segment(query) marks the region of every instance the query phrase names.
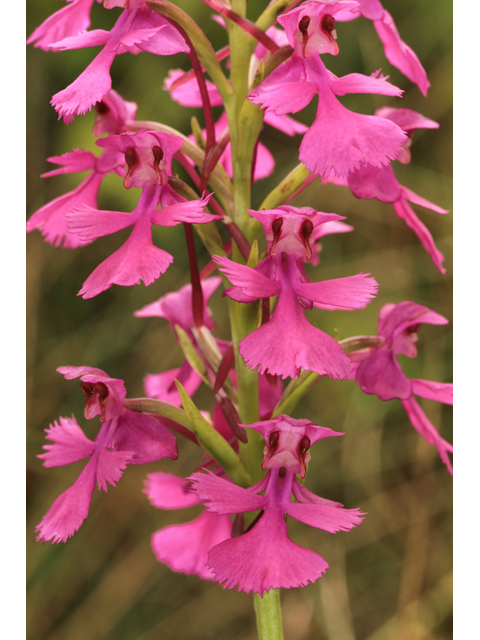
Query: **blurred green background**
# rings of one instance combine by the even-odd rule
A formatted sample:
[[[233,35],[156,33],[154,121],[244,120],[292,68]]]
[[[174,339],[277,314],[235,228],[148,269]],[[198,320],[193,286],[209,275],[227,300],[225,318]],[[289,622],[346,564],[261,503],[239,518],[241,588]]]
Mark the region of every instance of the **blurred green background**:
[[[122,243],[125,235],[120,233],[73,251],[51,247],[35,231],[27,236],[27,428],[27,579],[29,640],[161,640],[254,639],[256,635],[251,595],[224,590],[218,585],[173,572],[156,562],[150,547],[150,534],[168,524],[192,520],[196,511],[161,512],[151,507],[142,491],[144,475],[157,469],[188,476],[201,459],[198,449],[179,441],[180,460],[127,468],[116,489],[94,494],[89,516],[77,534],[64,545],[36,544],[34,529],[56,497],[74,482],[85,463],[47,470],[35,456],[43,451],[44,429],[59,416],[75,415],[88,437],[94,437],[99,423],[83,419],[83,396],[77,382],[67,382],[54,370],[61,365],[90,365],[125,381],[129,397],[142,396],[142,377],[180,365],[182,357],[165,320],[134,318],[132,312],[187,283],[189,275],[182,227],[158,230],[155,242],[175,256],[174,265],[151,287],[113,287],[92,300],[83,300],[75,295],[90,272]],[[306,482],[309,490],[369,513],[362,525],[348,533],[328,534],[289,520],[291,539],[320,553],[331,565],[325,576],[305,589],[282,591],[285,637],[289,640],[444,640],[452,636],[451,600],[452,482],[434,447],[426,444],[412,428],[399,401],[384,402],[362,393],[354,383],[321,379],[294,414],[346,434],[316,445]],[[447,275],[441,276],[416,238],[388,204],[354,199],[348,190],[314,183],[293,204],[346,215],[355,232],[325,238],[316,280],[369,272],[380,282],[379,296],[364,310],[350,313],[310,311],[310,320],[337,337],[376,333],[378,311],[385,303],[412,300],[428,306],[452,320],[452,215],[442,216],[416,208],[446,258]],[[394,166],[401,183],[445,209],[452,209],[452,5],[444,0],[385,0],[384,7],[391,13],[402,36],[423,62],[432,85],[427,99],[386,61],[373,25],[365,19],[337,25],[340,56],[325,56],[325,64],[339,76],[353,71],[368,74],[381,67],[393,83],[405,90],[402,100],[377,96],[347,96],[341,101],[350,108],[369,114],[382,105],[409,107],[440,123],[439,131],[418,131],[413,142],[411,164]],[[45,158],[79,148],[98,151],[91,134],[93,115],[89,113],[65,127],[49,104],[51,96],[75,80],[99,49],[53,53],[27,47],[27,216],[46,203],[77,186],[85,174],[41,179],[40,174],[53,168]],[[192,114],[203,123],[201,110],[180,109],[161,88],[170,68],[190,68],[187,55],[160,58],[143,54],[118,56],[112,67],[113,86],[124,98],[138,103],[137,119],[159,120],[188,134]],[[421,327],[418,358],[401,361],[407,376],[447,382],[452,381],[452,325]],[[254,185],[253,208],[298,161],[299,141],[266,126],[261,138],[276,157],[275,175]],[[132,210],[139,192],[124,190],[119,177],[110,176],[101,187],[99,208]],[[199,0],[176,2],[198,21],[217,49],[227,43],[224,31],[209,18],[210,10]],[[420,403],[443,437],[452,442],[452,408],[428,401]],[[52,0],[27,1],[27,34],[61,6]],[[107,11],[95,2],[92,12],[92,28],[111,29],[120,10]],[[225,305],[218,291],[211,300],[221,338],[229,338]],[[201,388],[194,398],[203,409],[212,410],[208,394]],[[309,125],[315,116],[315,102],[297,116]],[[249,17],[255,18],[267,2],[250,0]],[[197,243],[201,267],[208,260],[201,243]]]

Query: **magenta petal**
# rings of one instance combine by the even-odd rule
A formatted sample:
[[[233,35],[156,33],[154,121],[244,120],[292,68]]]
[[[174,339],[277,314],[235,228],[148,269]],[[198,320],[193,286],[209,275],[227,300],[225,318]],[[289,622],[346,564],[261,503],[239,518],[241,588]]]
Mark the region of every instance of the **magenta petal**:
[[[295,497],[300,503],[308,503],[322,505],[339,508],[339,507],[343,507],[343,504],[338,502],[322,498],[318,496],[309,490],[303,485],[295,478],[292,484],[292,490]]]
[[[300,146],[299,160],[305,164],[308,170],[323,177],[328,177],[332,171],[339,177],[366,164],[377,166],[385,165],[397,156],[407,138],[404,132],[396,125],[387,119],[355,113],[349,110],[342,105],[326,85],[324,90],[320,93],[316,118],[313,124],[305,135]]]
[[[53,543],[64,542],[78,530],[87,516],[95,484],[95,477],[96,461],[92,458],[86,466],[74,484],[56,499],[35,530],[39,532],[37,541],[43,540],[48,541],[53,539]]]
[[[44,448],[47,452],[38,456],[36,456],[44,460],[44,467],[53,467],[67,465],[78,461],[93,455],[96,445],[87,438],[78,424],[75,418],[65,418],[59,417],[59,423],[55,422],[46,431],[46,438],[54,442],[54,445],[44,445]]]
[[[254,494],[248,490],[238,486],[227,480],[220,478],[208,470],[207,473],[194,473],[188,479],[192,481],[192,491],[196,492],[199,501],[204,502],[206,508],[210,511],[220,514],[233,514],[259,510],[264,508],[269,500],[265,497],[259,496]]]
[[[268,111],[272,111],[278,116],[284,115],[288,113],[295,113],[306,107],[317,93],[317,89],[314,83],[308,81],[304,62],[296,56],[283,64],[276,69],[255,89],[249,94],[248,99],[255,104],[259,105]]]
[[[450,212],[448,210],[444,209],[425,199],[405,187],[402,186],[402,191],[405,198],[410,202],[418,205],[440,214],[447,214]]]
[[[160,417],[151,414],[132,411],[124,408],[118,419],[117,427],[108,445],[114,450],[134,452],[129,464],[143,464],[160,460],[166,457],[174,460],[178,457],[176,440],[174,436],[161,421]]]
[[[156,472],[147,475],[144,492],[148,497],[152,505],[157,508],[168,510],[186,508],[192,506],[198,506],[199,502],[194,492],[190,491],[191,485],[190,481],[169,473],[160,472]]]
[[[399,200],[402,194],[402,188],[397,179],[391,166],[374,167],[371,165],[365,165],[348,174],[348,185],[355,197],[362,199],[369,199],[374,198],[382,202],[393,203]]]
[[[364,393],[371,394],[376,394],[382,400],[389,400],[394,398],[407,399],[412,395],[412,391],[410,383],[404,374],[394,354],[391,349],[384,347],[380,347],[371,353],[371,355],[360,363],[357,370],[356,381]]]
[[[207,554],[211,548],[229,538],[231,531],[231,524],[229,516],[221,516],[207,512],[204,512],[194,521],[179,525],[169,526],[154,533],[152,537],[152,547],[157,560],[165,564],[173,571],[188,574],[194,574],[203,579],[213,580],[213,573],[207,566]]]
[[[38,27],[34,31],[28,39],[27,44],[37,41],[34,46],[39,47],[45,50],[49,49],[51,44],[56,42],[68,36],[74,35],[88,29],[90,25],[90,11],[94,0],[74,0],[49,17]]]
[[[92,47],[105,45],[110,40],[110,32],[102,29],[97,29],[95,30],[87,31],[58,40],[50,46],[50,49],[54,51],[61,51]]]
[[[173,226],[181,222],[198,223],[207,223],[214,220],[221,220],[220,216],[209,214],[204,212],[204,208],[206,207],[211,196],[211,194],[206,197],[198,200],[190,201],[185,201],[154,211],[151,218],[153,223],[160,226]]]
[[[166,270],[173,260],[173,256],[153,245],[151,237],[151,226],[148,220],[141,218],[135,225],[131,235],[123,245],[96,268],[92,274],[88,277],[78,295],[82,295],[85,299],[93,297],[115,284],[123,286],[132,286],[138,284],[143,279],[146,286],[152,283]]]
[[[180,369],[176,369],[156,374],[150,374],[145,377],[144,382],[145,391],[148,397],[153,397],[178,407],[182,407],[182,402],[176,385],[174,381],[176,379],[180,382],[191,398],[202,382],[201,377],[195,372],[189,363],[185,360]]]
[[[412,82],[418,86],[423,95],[427,95],[427,91],[430,86],[426,73],[418,58],[411,48],[402,41],[391,16],[385,9],[382,18],[374,21],[374,25],[381,40],[384,46],[385,55],[391,64],[397,68]]]
[[[407,224],[415,233],[424,247],[426,249],[435,265],[443,275],[446,273],[446,269],[442,265],[444,258],[443,254],[437,249],[431,234],[425,225],[420,220],[408,203],[405,198],[401,198],[398,202],[393,203],[393,205],[397,214],[400,218],[404,219]]]
[[[44,173],[41,177],[50,177],[67,173],[72,173],[95,169],[98,159],[93,153],[83,150],[74,149],[73,151],[62,154],[59,156],[53,156],[48,158],[48,163],[49,162],[65,166],[61,168]]]
[[[257,271],[247,266],[236,263],[224,257],[216,256],[211,257],[219,266],[219,270],[225,274],[234,286],[234,289],[227,289],[228,295],[235,300],[235,288],[239,289],[241,294],[253,300],[275,296],[280,292],[281,288],[280,284],[266,277]]]
[[[249,532],[225,541],[211,549],[208,555],[208,566],[212,569],[216,581],[226,588],[231,589],[238,585],[238,590],[248,593],[252,592],[261,594],[272,589],[305,586],[310,582],[315,582],[328,568],[327,562],[317,554],[294,543],[289,539],[283,514],[280,508],[271,508],[264,512],[260,519]]]
[[[107,44],[104,49],[97,56],[78,77],[76,80],[65,89],[59,92],[52,97],[51,103],[59,113],[59,117],[63,116],[67,124],[72,121],[74,115],[83,115],[95,104],[101,100],[103,96],[109,92],[111,88],[110,68],[115,57],[115,50],[110,51]]]
[[[442,438],[424,413],[417,401],[413,397],[406,400],[401,401],[413,426],[428,443],[435,445],[442,461],[446,466],[449,472],[453,475],[453,468],[448,453],[452,453],[453,449],[452,445]]]
[[[321,303],[323,308],[330,306],[333,308],[356,309],[364,308],[376,295],[378,288],[378,284],[375,279],[366,274],[361,273],[354,276],[352,276],[313,283],[298,283],[295,287],[297,294],[308,300],[318,303]]]
[[[400,97],[403,92],[402,90],[388,82],[383,76],[378,77],[379,70],[370,76],[366,76],[362,74],[354,73],[339,77],[330,72],[328,73],[329,77],[329,85],[333,92],[337,95],[343,96],[347,94],[358,93],[369,93]]]
[[[414,395],[450,405],[453,405],[453,383],[445,383],[430,381],[419,379],[410,379],[411,388]]]
[[[305,125],[286,115],[278,116],[271,111],[265,112],[264,119],[265,124],[267,124],[290,136],[297,134],[303,134],[308,130],[308,126]]]
[[[366,514],[360,512],[360,509],[345,509],[341,507],[335,507],[328,505],[286,502],[283,506],[284,512],[299,521],[310,526],[333,533],[340,531],[347,531],[360,524]]]
[[[81,240],[91,242],[96,239],[116,232],[133,225],[138,217],[135,211],[130,213],[100,210],[85,205],[81,207],[73,209],[65,215],[68,229],[71,234],[76,234]]]
[[[101,449],[99,453],[96,472],[96,476],[98,488],[107,492],[107,483],[115,487],[117,482],[119,481],[127,465],[132,463],[133,451],[110,451],[107,449]]]
[[[416,350],[411,354],[412,334],[409,328],[425,323],[437,325],[447,324],[448,320],[436,312],[424,306],[414,302],[408,301],[403,301],[397,304],[388,303],[381,308],[379,315],[378,332],[393,349],[396,354],[401,353],[413,358],[416,354]]]
[[[169,23],[164,17],[146,7],[144,3],[138,3],[142,5],[135,9],[135,14],[130,27],[131,30],[155,29],[154,33],[150,38],[139,43],[138,46],[141,50],[157,55],[171,55],[182,52],[189,53],[189,48],[185,41],[176,28]]]
[[[202,99],[196,78],[184,82],[174,89],[171,89],[172,84],[179,78],[184,75],[185,72],[181,70],[170,70],[168,76],[164,83],[164,89],[170,92],[170,97],[184,107],[202,107]],[[209,97],[212,106],[221,106],[223,102],[215,84],[207,80],[205,82]]]
[[[108,378],[110,377],[103,371],[99,369],[91,367],[85,366],[75,367],[77,366],[65,366],[57,368],[57,372],[63,375],[68,380],[72,380],[78,378],[82,376],[91,374]],[[124,398],[126,394],[125,391]]]
[[[304,315],[297,301],[295,293],[283,289],[274,312],[269,321],[248,335],[239,343],[240,352],[249,367],[255,369],[258,365],[258,372],[294,378],[300,374],[302,368],[309,371],[315,371],[321,375],[326,374],[335,379],[345,378],[351,369],[350,361],[337,341],[330,336],[310,324]]]
[[[439,123],[427,118],[420,113],[407,108],[398,108],[386,106],[375,111],[375,115],[387,118],[394,122],[405,131],[413,131],[420,128],[435,129],[439,128]]]
[[[168,293],[155,302],[147,305],[133,314],[137,317],[160,317],[164,318],[170,322],[173,328],[176,323],[186,331],[190,331],[195,324],[193,316],[192,305],[192,284],[186,284],[177,291]],[[208,300],[221,283],[221,277],[215,276],[201,280],[201,286],[203,294],[204,310],[203,323],[210,328],[216,328],[211,316],[210,310],[206,307]]]
[[[47,242],[58,247],[62,245],[67,248],[75,248],[89,243],[82,239],[68,229],[66,215],[75,208],[82,205],[96,207],[97,203],[97,196],[103,175],[94,171],[74,190],[48,203],[35,212],[29,219],[27,223],[27,231],[29,232],[35,229],[39,229]]]

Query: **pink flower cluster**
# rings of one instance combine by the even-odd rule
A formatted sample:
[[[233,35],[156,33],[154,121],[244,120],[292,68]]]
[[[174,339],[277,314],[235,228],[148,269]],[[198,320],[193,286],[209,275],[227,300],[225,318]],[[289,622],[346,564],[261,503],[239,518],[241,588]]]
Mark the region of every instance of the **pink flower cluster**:
[[[38,27],[27,41],[45,50],[59,51],[98,46],[103,48],[74,82],[53,96],[51,103],[66,124],[95,107],[94,134],[101,155],[78,149],[48,159],[62,167],[45,173],[44,177],[88,171],[88,176],[72,191],[39,208],[27,221],[27,231],[38,229],[49,243],[74,249],[130,227],[130,236],[116,251],[98,264],[78,293],[88,299],[116,285],[152,284],[166,271],[175,257],[153,243],[152,227],[202,225],[212,261],[199,273],[193,242],[186,239],[193,281],[135,312],[136,317],[161,317],[189,343],[181,342],[186,357],[180,367],[147,375],[144,381],[146,395],[160,415],[129,408],[124,383],[93,367],[60,367],[58,371],[69,380],[79,378],[86,400],[85,419],[100,417],[100,429],[93,441],[87,438],[75,418],[61,418],[46,430],[49,442],[40,456],[46,467],[62,466],[90,458],[76,482],[56,499],[38,526],[38,540],[64,542],[78,530],[87,516],[95,484],[101,489],[116,485],[127,466],[178,458],[173,429],[207,450],[200,467],[186,479],[160,471],[148,474],[145,491],[153,506],[162,509],[181,509],[204,504],[203,512],[192,522],[165,527],[152,535],[152,547],[158,560],[181,572],[261,595],[271,589],[298,587],[316,581],[329,566],[320,555],[290,541],[285,516],[330,533],[349,530],[361,523],[366,513],[317,496],[304,486],[312,445],[323,438],[344,435],[305,419],[294,419],[281,412],[282,403],[303,372],[355,381],[363,392],[387,401],[399,398],[414,428],[435,447],[450,473],[452,446],[441,437],[415,399],[415,395],[447,404],[453,403],[453,384],[406,378],[397,356],[415,357],[417,334],[421,324],[445,325],[447,318],[410,300],[381,307],[377,335],[363,338],[367,347],[347,353],[342,344],[307,319],[308,310],[349,311],[364,309],[377,295],[378,283],[368,272],[312,282],[304,265],[319,265],[320,239],[329,234],[353,231],[343,216],[289,204],[291,198],[270,209],[247,209],[252,227],[263,228],[266,251],[258,259],[226,198],[205,189],[212,184],[209,149],[197,148],[202,161],[183,155],[184,145],[195,145],[195,137],[175,135],[169,127],[136,121],[137,106],[113,91],[110,70],[118,54],[146,52],[155,55],[189,54],[197,75],[172,70],[163,87],[183,107],[204,107],[208,135],[222,140],[217,169],[229,188],[237,178],[226,109],[214,123],[210,108],[223,106],[221,87],[203,79],[203,70],[186,32],[139,0],[103,0],[104,8],[122,10],[110,31],[89,28],[93,0],[68,0],[68,4]],[[436,129],[439,124],[407,108],[381,107],[372,116],[349,111],[337,98],[358,92],[399,98],[402,92],[377,70],[368,76],[354,72],[338,78],[323,62],[324,54],[339,55],[336,24],[362,17],[372,21],[389,60],[426,95],[430,83],[415,53],[401,40],[392,18],[377,0],[308,0],[283,13],[261,39],[252,56],[244,107],[264,109],[264,123],[288,135],[303,134],[298,157],[314,179],[349,188],[355,197],[389,203],[416,235],[442,274],[444,257],[409,203],[446,215],[444,210],[400,184],[390,162],[409,163],[412,137],[417,129]],[[205,423],[241,467],[239,440],[247,445],[249,429],[258,432],[265,440],[261,470],[266,473],[257,483],[234,484],[196,430],[160,416],[166,406],[173,416]],[[214,338],[215,322],[207,305],[223,278],[206,276],[216,269],[231,283],[222,291],[239,309],[248,304],[258,318],[257,327],[230,342]],[[134,211],[99,210],[97,197],[103,179],[111,173],[123,179],[123,187],[141,189]],[[258,372],[258,421],[245,425],[239,415],[240,369],[243,365]],[[276,165],[272,153],[257,139],[248,184],[271,175]],[[182,392],[192,398],[203,380],[213,389],[213,412],[189,413]],[[181,162],[197,188],[199,198],[186,200],[174,174],[174,160]],[[229,259],[229,241],[221,252],[216,222],[223,222],[246,260]],[[309,127],[291,118],[315,99],[319,99],[315,119]],[[272,51],[279,49],[287,56],[256,87],[253,80],[269,66]],[[259,28],[222,6],[250,34]],[[291,387],[284,388],[284,379],[292,378]]]

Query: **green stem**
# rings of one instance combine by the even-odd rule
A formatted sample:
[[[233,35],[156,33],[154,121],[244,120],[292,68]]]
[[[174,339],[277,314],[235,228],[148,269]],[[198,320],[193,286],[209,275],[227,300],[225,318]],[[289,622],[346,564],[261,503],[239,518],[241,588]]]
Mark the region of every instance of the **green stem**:
[[[254,594],[254,607],[256,616],[258,636],[260,640],[283,640],[282,617],[280,597],[280,589],[272,589],[264,594],[262,599],[259,594]]]

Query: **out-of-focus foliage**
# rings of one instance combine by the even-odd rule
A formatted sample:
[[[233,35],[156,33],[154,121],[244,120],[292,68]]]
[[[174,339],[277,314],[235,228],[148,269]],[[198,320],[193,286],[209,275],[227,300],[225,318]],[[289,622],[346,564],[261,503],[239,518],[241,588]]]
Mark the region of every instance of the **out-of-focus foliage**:
[[[50,247],[36,231],[27,237],[28,363],[28,498],[28,640],[185,640],[256,637],[252,597],[173,572],[157,563],[150,548],[150,534],[167,524],[191,520],[195,512],[161,512],[151,507],[142,491],[145,473],[160,469],[182,475],[191,473],[202,458],[192,444],[180,442],[179,460],[128,468],[116,489],[94,494],[89,517],[67,545],[36,544],[34,528],[57,496],[74,482],[84,463],[46,471],[35,456],[41,453],[45,429],[56,418],[74,413],[89,437],[94,437],[99,423],[83,420],[83,396],[78,383],[65,381],[55,370],[62,365],[91,365],[125,381],[129,397],[141,396],[143,376],[175,367],[183,360],[166,320],[133,318],[134,311],[188,282],[188,265],[182,227],[160,230],[154,240],[175,257],[172,267],[151,287],[113,288],[86,302],[76,295],[87,275],[123,241],[120,233],[74,251]],[[335,536],[289,521],[291,539],[320,553],[331,565],[325,576],[305,589],[283,592],[285,637],[289,640],[398,640],[446,639],[451,638],[451,479],[432,446],[427,445],[411,427],[399,401],[384,402],[363,394],[354,383],[321,379],[294,413],[346,434],[315,445],[305,484],[315,493],[369,513],[361,527]],[[414,299],[451,319],[452,218],[417,209],[446,257],[447,275],[441,276],[414,235],[387,204],[356,200],[347,190],[315,182],[293,204],[346,215],[355,232],[324,238],[318,280],[364,272],[373,273],[380,285],[378,297],[365,310],[352,312],[310,312],[310,320],[338,338],[375,333],[379,309],[386,303]],[[418,131],[413,144],[411,165],[395,167],[402,184],[446,209],[452,208],[452,3],[426,0],[384,0],[404,40],[418,53],[432,83],[427,99],[386,61],[372,24],[364,19],[336,25],[341,55],[324,61],[338,76],[354,71],[369,74],[379,68],[406,91],[402,99],[352,95],[342,100],[349,107],[368,113],[385,104],[411,108],[440,123],[439,131]],[[78,184],[79,175],[40,179],[40,174],[52,168],[45,159],[79,147],[97,152],[91,133],[94,116],[90,113],[65,127],[49,104],[52,95],[70,84],[92,59],[97,48],[56,54],[28,47],[27,134],[28,214]],[[180,109],[161,88],[169,68],[190,68],[187,55],[161,58],[142,54],[120,56],[112,66],[113,87],[127,100],[138,102],[138,119],[159,120],[188,134],[192,115],[202,118],[201,110]],[[422,326],[417,359],[402,361],[407,376],[447,382],[452,379],[450,326]],[[277,158],[276,174],[254,186],[253,208],[297,162],[299,142],[266,126],[261,138]],[[100,191],[101,208],[131,210],[139,194],[125,190],[119,177],[109,177]],[[211,12],[200,0],[177,2],[197,20],[218,49],[226,43],[225,32],[208,17]],[[452,440],[451,409],[426,400],[421,404],[444,438]],[[27,34],[60,7],[54,0],[27,1]],[[221,338],[229,338],[225,303],[218,291],[211,300]],[[120,10],[106,11],[94,2],[92,27],[110,29]],[[201,388],[194,398],[203,409],[211,409],[209,395]],[[306,124],[313,122],[315,104],[298,115]],[[251,0],[252,17],[267,2]],[[200,266],[208,257],[198,241]]]

